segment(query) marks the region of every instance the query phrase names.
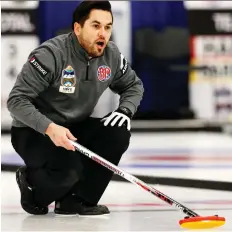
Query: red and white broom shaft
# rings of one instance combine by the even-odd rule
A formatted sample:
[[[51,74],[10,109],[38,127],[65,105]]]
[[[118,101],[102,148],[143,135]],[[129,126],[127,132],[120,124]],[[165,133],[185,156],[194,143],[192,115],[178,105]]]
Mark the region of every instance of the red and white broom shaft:
[[[193,217],[200,216],[194,212],[186,207],[157,190],[147,184],[139,179],[130,174],[111,163],[105,159],[96,154],[78,143],[70,140],[70,141],[77,151],[87,156],[98,163],[107,168],[116,174],[124,178],[130,182],[135,184],[136,185],[141,187],[145,190],[149,192],[170,205],[173,206],[181,211],[191,217]]]

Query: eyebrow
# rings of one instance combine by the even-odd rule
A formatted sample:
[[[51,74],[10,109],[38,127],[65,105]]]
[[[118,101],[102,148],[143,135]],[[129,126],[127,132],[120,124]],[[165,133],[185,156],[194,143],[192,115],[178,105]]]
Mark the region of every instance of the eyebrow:
[[[95,20],[93,22],[92,20],[92,25],[94,23],[101,24],[99,21]],[[106,25],[112,25],[112,22],[111,22]]]

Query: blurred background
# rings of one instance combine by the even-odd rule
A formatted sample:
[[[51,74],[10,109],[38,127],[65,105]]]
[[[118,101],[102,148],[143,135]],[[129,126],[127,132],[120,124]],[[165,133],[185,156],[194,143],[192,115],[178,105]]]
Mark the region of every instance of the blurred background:
[[[142,154],[138,149],[142,149],[145,154],[152,154],[150,149],[154,149],[152,155],[160,155],[160,164],[164,163],[163,149],[170,148],[165,154],[170,166],[178,160],[185,161],[191,161],[197,156],[197,165],[201,162],[199,158],[203,148],[214,157],[211,161],[216,165],[221,154],[225,155],[224,149],[226,148],[226,156],[220,161],[230,165],[226,166],[227,174],[223,176],[228,179],[230,175],[232,151],[231,143],[232,101],[232,1],[111,1],[114,17],[114,26],[112,38],[143,82],[145,90],[144,97],[132,123],[132,132],[135,136],[128,154]],[[11,146],[9,135],[11,123],[11,118],[6,107],[7,98],[19,72],[31,51],[46,40],[63,33],[71,32],[72,13],[80,1],[1,1],[1,100],[2,164],[3,169],[22,164]],[[116,108],[118,97],[109,90],[104,93],[94,111],[93,116],[100,117]],[[191,174],[182,168],[183,173],[177,177],[184,176],[193,177],[198,172],[194,169]],[[170,159],[170,155],[187,155],[174,159]],[[141,165],[142,159],[136,161],[133,165]],[[152,166],[148,174],[154,171],[156,166]],[[145,141],[139,148],[138,141]],[[158,172],[159,176],[164,174]]]
[[[228,220],[232,213],[232,103],[232,1],[111,1],[114,16],[113,39],[143,82],[145,90],[144,97],[132,123],[132,133],[130,145],[119,164],[121,168],[189,207],[199,210],[202,214],[228,216]],[[172,212],[169,205],[159,199],[140,190],[120,177],[115,174],[101,200],[101,204],[106,204],[112,212],[109,220],[87,221],[83,219],[55,217],[52,213],[43,217],[29,216],[20,207],[20,194],[15,179],[15,170],[24,163],[12,147],[10,138],[11,118],[6,106],[8,96],[22,67],[31,51],[45,41],[55,36],[71,31],[72,13],[80,1],[19,1],[1,1],[1,170],[1,213],[3,231],[77,231],[106,231],[152,231],[156,230],[179,231],[179,227],[176,223],[179,217],[176,211]],[[92,115],[100,118],[118,106],[118,96],[107,90],[100,99]],[[232,231],[232,225],[229,220],[224,228],[228,231]],[[54,203],[48,207],[53,211]]]
[[[232,7],[231,1],[130,1],[111,1],[115,20],[112,39],[116,42],[124,56],[128,59],[132,67],[143,81],[145,89],[145,94],[135,118],[133,129],[146,129],[154,130],[158,126],[159,128],[180,127],[214,128],[219,129],[230,121],[232,117],[232,19],[231,11]],[[2,130],[9,130],[11,119],[6,108],[6,100],[18,74],[30,51],[46,40],[63,33],[71,32],[72,13],[79,1],[1,1],[1,32],[2,38],[1,51],[1,80],[2,84],[1,91],[1,122]],[[94,116],[102,116],[116,107],[118,98],[108,90],[100,100],[94,112]],[[147,120],[142,125],[141,120]],[[178,120],[178,125],[174,120]]]

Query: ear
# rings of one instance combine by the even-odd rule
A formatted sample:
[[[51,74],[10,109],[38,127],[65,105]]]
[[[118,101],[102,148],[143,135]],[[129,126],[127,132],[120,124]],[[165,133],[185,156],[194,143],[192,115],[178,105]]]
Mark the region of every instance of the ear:
[[[81,27],[81,25],[79,23],[75,22],[74,25],[74,32],[77,36],[80,35]]]

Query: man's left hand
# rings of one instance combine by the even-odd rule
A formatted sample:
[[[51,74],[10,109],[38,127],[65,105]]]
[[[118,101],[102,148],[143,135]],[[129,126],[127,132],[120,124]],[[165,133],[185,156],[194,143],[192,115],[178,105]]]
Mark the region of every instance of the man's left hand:
[[[116,126],[121,127],[123,125],[125,125],[126,126],[128,131],[130,131],[131,127],[130,120],[131,122],[132,115],[131,111],[128,109],[124,107],[120,107],[115,111],[110,113],[104,117],[103,118],[101,121],[104,122],[104,126],[109,126],[107,125],[113,126],[118,125]]]

